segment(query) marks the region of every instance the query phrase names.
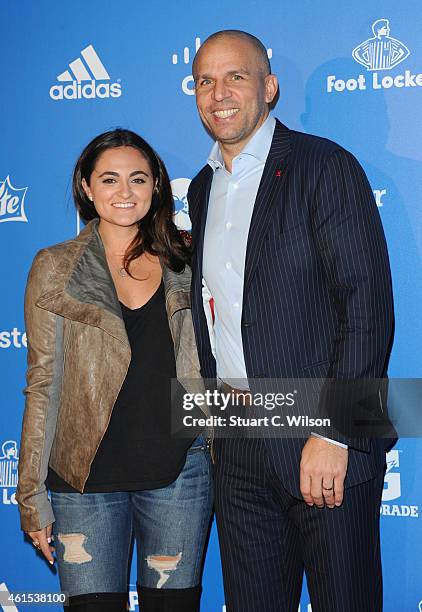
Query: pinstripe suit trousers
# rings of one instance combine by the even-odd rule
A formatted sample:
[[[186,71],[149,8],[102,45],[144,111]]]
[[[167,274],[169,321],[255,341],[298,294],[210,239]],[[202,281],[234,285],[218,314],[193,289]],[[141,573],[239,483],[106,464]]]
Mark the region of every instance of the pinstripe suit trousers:
[[[222,560],[227,612],[297,612],[300,598],[304,569],[306,574],[313,612],[380,612],[382,608],[382,583],[379,530],[379,511],[383,482],[383,473],[366,482],[346,489],[343,505],[334,509],[310,507],[287,492],[275,470],[263,439],[221,439],[215,441],[216,469],[216,513]]]

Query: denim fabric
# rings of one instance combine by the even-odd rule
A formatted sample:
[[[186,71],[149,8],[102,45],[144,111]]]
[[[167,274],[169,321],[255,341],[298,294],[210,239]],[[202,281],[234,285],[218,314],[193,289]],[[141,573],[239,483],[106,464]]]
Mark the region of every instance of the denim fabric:
[[[61,588],[72,596],[87,593],[125,592],[128,585],[128,568],[133,534],[136,539],[138,564],[137,573],[138,583],[143,587],[182,589],[199,585],[204,547],[213,504],[212,479],[212,467],[205,440],[200,436],[189,449],[184,467],[178,478],[169,486],[159,489],[144,491],[78,494],[51,492],[51,498],[56,520],[53,529]]]

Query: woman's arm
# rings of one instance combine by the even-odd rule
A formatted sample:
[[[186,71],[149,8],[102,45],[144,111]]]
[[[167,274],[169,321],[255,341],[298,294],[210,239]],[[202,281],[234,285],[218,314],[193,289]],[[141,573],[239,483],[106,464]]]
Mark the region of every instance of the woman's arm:
[[[21,526],[24,531],[31,532],[43,529],[54,522],[54,516],[47,495],[45,483],[48,471],[48,463],[56,426],[58,405],[61,386],[61,377],[63,366],[63,319],[41,308],[36,304],[39,298],[56,287],[56,276],[51,254],[45,249],[36,256],[29,274],[25,297],[25,319],[28,342],[28,359],[26,397],[19,464],[19,478],[16,498],[18,502],[21,518]]]

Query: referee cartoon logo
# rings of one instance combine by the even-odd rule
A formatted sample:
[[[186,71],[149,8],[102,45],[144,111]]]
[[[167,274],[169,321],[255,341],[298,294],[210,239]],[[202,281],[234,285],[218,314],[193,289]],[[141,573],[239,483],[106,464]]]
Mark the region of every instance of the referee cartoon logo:
[[[2,454],[0,457],[0,487],[9,488],[16,488],[18,481],[18,450],[16,441],[12,440],[8,440],[3,443],[1,448]]]
[[[353,58],[360,64],[366,67],[370,71],[390,70],[406,59],[410,53],[409,49],[400,40],[390,37],[390,28],[388,19],[378,19],[372,24],[373,37],[363,42],[352,51]]]

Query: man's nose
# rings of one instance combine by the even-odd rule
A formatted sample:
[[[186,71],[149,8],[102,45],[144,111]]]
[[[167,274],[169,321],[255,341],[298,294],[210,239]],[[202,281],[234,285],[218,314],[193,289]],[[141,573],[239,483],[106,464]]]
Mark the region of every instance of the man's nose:
[[[230,90],[224,80],[220,80],[222,81],[216,81],[214,85],[213,92],[213,96],[216,101],[221,101],[229,97],[230,97],[231,94]]]

